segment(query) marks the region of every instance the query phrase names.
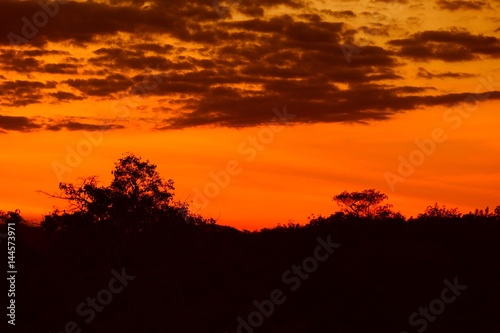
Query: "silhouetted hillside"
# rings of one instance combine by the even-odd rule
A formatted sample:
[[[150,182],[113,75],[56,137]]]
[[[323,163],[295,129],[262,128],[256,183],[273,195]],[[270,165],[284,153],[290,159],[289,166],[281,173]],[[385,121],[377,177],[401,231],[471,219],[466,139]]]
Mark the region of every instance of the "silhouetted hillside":
[[[130,154],[117,163],[110,186],[99,185],[94,177],[84,179],[80,185],[60,183],[61,194],[52,196],[67,200],[73,207],[68,211],[57,210],[46,216],[41,226],[27,226],[18,212],[0,212],[0,221],[16,225],[16,332],[158,332],[207,333],[240,332],[384,333],[388,332],[489,333],[499,332],[500,302],[500,206],[492,212],[487,209],[464,214],[436,204],[415,218],[407,219],[383,201],[388,197],[378,191],[344,192],[334,197],[342,209],[328,217],[313,217],[306,227],[292,224],[253,232],[235,230],[190,212],[188,205],[173,201],[173,182],[162,180],[155,171],[155,166]]]
[[[252,302],[268,300],[274,289],[280,289],[286,300],[275,307],[274,311],[254,332],[416,332],[421,325],[410,326],[408,316],[441,297],[445,279],[468,287],[427,326],[427,332],[498,332],[500,278],[499,255],[500,221],[489,218],[423,221],[399,221],[333,217],[313,221],[305,227],[282,227],[249,233],[214,225],[202,227],[190,225],[174,230],[150,230],[128,237],[119,233],[100,233],[98,229],[88,231],[84,234],[68,231],[47,234],[40,229],[18,225],[18,329],[24,332],[40,331],[61,332],[68,321],[75,321],[84,332],[236,332],[239,317],[246,318],[257,308]],[[114,271],[121,273],[123,269],[134,278],[87,324],[90,314],[83,316],[77,314],[78,306],[107,287]],[[315,270],[311,260],[304,263],[312,273],[301,270],[306,279],[292,270],[293,265],[302,265],[307,257],[313,257],[319,239],[340,244]],[[326,257],[327,251],[321,250],[321,255]]]

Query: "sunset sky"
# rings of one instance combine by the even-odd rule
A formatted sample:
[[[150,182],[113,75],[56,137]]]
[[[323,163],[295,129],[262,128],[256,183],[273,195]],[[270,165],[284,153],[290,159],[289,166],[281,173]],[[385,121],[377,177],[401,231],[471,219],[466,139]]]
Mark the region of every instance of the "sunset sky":
[[[197,213],[218,219],[218,223],[252,230],[290,221],[305,223],[310,213],[328,215],[338,210],[331,197],[345,190],[356,191],[374,188],[387,194],[394,207],[408,217],[419,213],[435,202],[464,211],[500,205],[500,30],[500,0],[470,1],[369,0],[365,1],[240,0],[230,1],[195,0],[25,1],[0,1],[0,101],[1,165],[0,210],[20,209],[23,216],[36,220],[63,204],[36,191],[55,193],[59,182],[77,182],[79,177],[97,175],[107,185],[116,160],[130,151],[156,164],[162,177],[174,180],[176,199],[190,202]]]

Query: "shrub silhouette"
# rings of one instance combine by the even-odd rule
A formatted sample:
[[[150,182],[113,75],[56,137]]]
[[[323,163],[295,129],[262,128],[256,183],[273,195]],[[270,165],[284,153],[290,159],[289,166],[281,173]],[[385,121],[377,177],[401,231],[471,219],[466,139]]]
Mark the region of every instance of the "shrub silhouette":
[[[449,219],[453,219],[460,218],[462,215],[457,208],[453,208],[449,209],[444,205],[439,207],[438,203],[435,203],[434,206],[427,206],[424,213],[418,215],[416,219],[423,220],[433,220],[440,219],[438,220]]]
[[[10,223],[14,223],[17,224],[23,221],[23,219],[20,214],[20,210],[17,210],[5,212],[0,210],[0,220],[1,222],[6,224]]]

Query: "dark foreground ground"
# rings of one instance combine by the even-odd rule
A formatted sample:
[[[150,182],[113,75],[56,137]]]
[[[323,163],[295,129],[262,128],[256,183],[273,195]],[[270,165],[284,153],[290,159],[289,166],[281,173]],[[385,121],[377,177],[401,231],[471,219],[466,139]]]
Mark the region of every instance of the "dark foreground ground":
[[[16,332],[168,332],[191,333],[256,332],[371,333],[430,332],[479,333],[500,332],[500,221],[436,221],[432,222],[358,221],[325,221],[300,228],[289,227],[251,233],[215,226],[158,229],[129,236],[96,230],[47,234],[38,229],[19,225],[17,231]]]

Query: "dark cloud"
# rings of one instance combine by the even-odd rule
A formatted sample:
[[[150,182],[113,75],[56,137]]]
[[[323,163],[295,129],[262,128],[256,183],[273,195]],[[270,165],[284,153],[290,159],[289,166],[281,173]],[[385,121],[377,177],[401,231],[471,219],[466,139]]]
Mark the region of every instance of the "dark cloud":
[[[442,78],[440,79],[447,78],[455,78],[453,79],[467,78],[474,77],[474,74],[456,72],[452,72],[432,73],[430,72],[421,67],[419,67],[417,75],[417,77],[427,79]]]
[[[491,8],[488,2],[484,1],[475,1],[453,0],[452,1],[446,0],[437,0],[437,4],[440,9],[453,11],[464,10],[481,10],[485,8]]]
[[[45,64],[43,67],[43,72],[55,74],[78,74],[78,66],[73,64],[56,63],[52,63],[50,64]]]
[[[128,78],[124,76],[119,74],[110,75],[103,79],[96,78],[84,79],[71,79],[63,81],[62,82],[76,89],[89,96],[98,96],[103,97],[112,95],[112,94],[127,90],[131,86],[133,82]]]
[[[26,50],[18,50],[17,53],[20,56],[25,57],[23,56],[34,57],[38,57],[52,55],[70,55],[70,53],[65,51],[55,50],[35,49],[30,49]]]
[[[389,88],[377,85],[362,85],[348,91],[332,90],[326,95],[319,95],[315,92],[314,85],[307,87],[306,96],[312,98],[308,100],[293,96],[291,91],[287,99],[280,98],[286,104],[288,112],[294,116],[289,123],[344,122],[365,122],[373,120],[385,120],[390,118],[396,113],[421,107],[465,103],[474,94],[464,93],[437,95],[431,95],[413,94],[423,92],[428,89],[416,87]],[[217,98],[209,98],[202,101],[197,109],[189,113],[185,113],[168,120],[163,123],[162,129],[172,129],[197,126],[212,125],[235,127],[240,127],[271,123],[274,115],[272,107],[281,108],[276,102],[281,96],[277,94],[269,94],[265,96],[256,96],[246,97],[242,95],[236,96],[232,94],[217,94]],[[489,99],[500,99],[500,91],[489,92]],[[303,87],[294,87],[298,92]],[[268,104],[268,108],[261,107]]]
[[[256,6],[242,6],[237,10],[240,12],[248,16],[255,17],[263,17],[264,15],[264,10],[262,7]]]
[[[134,44],[129,47],[133,50],[140,51],[144,52],[143,53],[148,51],[151,52],[162,54],[168,53],[174,50],[174,46],[169,44],[153,43],[140,43],[138,44]]]
[[[103,1],[70,2],[59,7],[60,14],[54,16],[29,39],[29,46],[12,48],[7,46],[0,50],[0,68],[30,77],[48,76],[59,81],[0,81],[0,100],[3,106],[17,107],[40,102],[58,103],[90,99],[115,99],[120,95],[149,95],[167,120],[162,125],[163,129],[207,125],[239,127],[268,123],[273,116],[272,109],[286,104],[298,123],[329,122],[362,122],[387,119],[398,113],[420,107],[460,103],[467,93],[450,94],[427,87],[404,85],[404,62],[438,60],[450,62],[495,58],[500,54],[499,40],[495,37],[474,34],[455,28],[449,31],[424,31],[410,35],[400,29],[406,21],[395,23],[377,7],[406,4],[405,0],[373,0],[365,12],[358,13],[366,23],[356,26],[356,12],[349,10],[319,10],[310,3],[296,0],[154,0],[113,0],[107,3]],[[41,9],[37,1],[6,1],[0,2],[0,11],[5,19],[1,23],[0,45],[8,45],[8,32],[22,33],[22,17],[30,17]],[[95,120],[67,119],[63,121],[47,120],[44,128],[52,131],[69,130],[99,130]],[[462,79],[471,74],[450,72],[434,73],[421,68],[416,76],[427,79],[442,78]],[[72,50],[71,44],[85,47],[85,52],[74,54],[56,48]],[[375,45],[377,41],[394,35],[407,37],[390,40],[387,44]],[[298,8],[273,16],[270,9]],[[408,24],[419,23],[416,12]],[[361,42],[371,36],[378,36],[366,45]],[[107,129],[122,128],[115,124]],[[490,98],[498,98],[495,91]]]
[[[360,15],[375,21],[382,22],[382,21],[386,21],[388,17],[380,12],[372,12],[364,11],[360,13]]]
[[[46,64],[45,61],[39,59],[39,57],[50,55],[63,55],[68,53],[60,51],[42,50],[38,49],[32,50],[22,50],[2,49],[0,52],[0,67],[5,70],[18,72],[27,74],[37,72],[57,74],[76,74],[78,73],[76,64],[63,63],[52,63]]]
[[[31,72],[38,71],[41,65],[40,61],[35,58],[31,56],[26,55],[22,52],[20,52],[13,50],[0,50],[0,65],[3,70],[20,72],[23,73],[27,73]]]
[[[52,124],[46,126],[45,129],[52,131],[60,131],[64,129],[71,131],[101,131],[119,129],[123,129],[124,127],[123,125],[113,124],[108,123],[102,124],[92,124],[84,123],[73,121],[64,121],[60,122],[56,122]]]
[[[56,82],[49,81],[45,83],[34,81],[17,80],[15,81],[5,81],[0,84],[0,91],[1,105],[8,106],[19,107],[42,102],[44,96],[43,89],[52,89],[56,87]]]
[[[89,62],[94,65],[107,68],[112,67],[123,69],[128,69],[143,70],[147,68],[178,69],[182,69],[179,63],[174,63],[162,56],[154,55],[156,56],[146,56],[143,50],[127,50],[119,48],[101,48],[93,52],[96,56],[89,59]],[[189,70],[193,66],[184,61],[184,68]]]
[[[370,0],[373,2],[389,3],[406,4],[410,1],[408,0]]]
[[[494,36],[474,35],[466,31],[425,31],[414,34],[410,38],[394,40],[389,41],[389,45],[397,47],[399,55],[422,61],[426,61],[436,59],[453,62],[458,61],[464,61],[476,59],[481,55],[487,56],[495,58],[500,56],[500,41]]]
[[[49,93],[49,95],[53,97],[59,101],[64,101],[83,100],[84,98],[85,97],[78,96],[72,93],[68,92],[60,91],[58,91],[54,93]]]
[[[161,11],[141,10],[132,7],[110,6],[103,3],[89,2],[76,2],[70,1],[59,8],[60,14],[50,18],[50,23],[38,28],[35,26],[30,30],[34,33],[23,34],[23,27],[25,23],[21,22],[22,17],[30,17],[42,9],[36,1],[12,1],[8,0],[0,2],[0,11],[3,17],[2,28],[6,30],[1,35],[0,43],[7,45],[12,43],[7,34],[13,33],[28,40],[31,45],[42,45],[49,42],[69,41],[78,44],[83,44],[91,42],[98,36],[106,35],[110,36],[120,32],[128,32],[133,33],[140,25],[145,32],[168,32],[180,34],[182,29],[178,24],[182,20],[172,15]]]
[[[380,23],[371,23],[370,25],[366,26],[360,26],[359,30],[364,32],[365,34],[373,36],[389,36],[390,33],[392,28],[390,25],[388,25]]]
[[[41,128],[42,126],[36,123],[27,117],[15,116],[6,116],[0,115],[0,129],[11,131],[15,131],[28,132],[36,130]]]
[[[32,45],[43,45],[49,42],[69,41],[79,45],[91,43],[98,37],[115,35],[119,33],[148,34],[155,33],[168,34],[183,41],[216,42],[215,36],[209,32],[205,32],[200,23],[221,21],[223,17],[218,13],[217,3],[212,0],[197,0],[187,1],[179,0],[165,1],[161,0],[151,1],[152,6],[144,6],[144,3],[125,1],[114,1],[110,4],[89,1],[85,2],[70,1],[66,4],[60,5],[58,10],[62,15],[55,15],[49,18],[51,24],[46,24],[40,27],[33,26],[33,34],[27,29],[29,35],[23,34],[24,23],[21,18],[26,17],[30,18],[42,9],[37,1],[23,1],[7,0],[0,2],[0,11],[3,17],[0,44],[9,45],[12,41],[7,37],[10,33],[14,34],[25,39]],[[283,5],[293,8],[303,8],[302,2],[289,0],[268,0],[264,1],[250,0],[244,0],[227,9],[227,13],[236,10],[252,16],[262,16],[264,8],[275,7],[279,5]]]
[[[282,5],[292,8],[296,9],[305,7],[301,0],[296,1],[290,0],[230,0],[224,2],[231,5],[225,8],[231,13],[235,9],[239,12],[252,17],[264,17],[265,8],[269,8],[276,7]],[[225,1],[215,1],[214,4],[216,6]],[[220,14],[221,8],[217,8],[217,10]],[[222,5],[222,11],[224,8]]]
[[[349,10],[339,11],[325,10],[321,10],[321,12],[336,18],[354,18],[357,16],[353,11]]]
[[[300,17],[298,18],[304,19],[311,22],[317,22],[322,21],[322,17],[317,14],[301,14],[297,16]]]
[[[32,132],[41,130],[58,131],[65,129],[69,131],[102,131],[120,129],[125,127],[122,125],[109,122],[101,124],[93,124],[71,120],[58,120],[38,118],[39,122],[35,122],[34,120],[27,117],[19,116],[8,116],[0,115],[0,132],[3,133],[7,131]]]

